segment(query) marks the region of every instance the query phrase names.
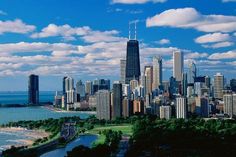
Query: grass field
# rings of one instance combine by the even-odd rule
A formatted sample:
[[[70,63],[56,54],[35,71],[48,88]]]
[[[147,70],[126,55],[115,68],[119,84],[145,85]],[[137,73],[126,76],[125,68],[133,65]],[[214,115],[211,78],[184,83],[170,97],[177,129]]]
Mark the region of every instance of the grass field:
[[[126,135],[131,136],[132,134],[132,125],[128,124],[125,124],[121,125],[116,125],[100,126],[95,126],[94,129],[88,131],[87,133],[90,134],[96,134],[98,135],[98,139],[93,143],[93,146],[95,146],[99,144],[103,144],[105,141],[105,136],[103,134],[99,134],[100,131],[106,130],[121,131],[122,131],[123,135]]]

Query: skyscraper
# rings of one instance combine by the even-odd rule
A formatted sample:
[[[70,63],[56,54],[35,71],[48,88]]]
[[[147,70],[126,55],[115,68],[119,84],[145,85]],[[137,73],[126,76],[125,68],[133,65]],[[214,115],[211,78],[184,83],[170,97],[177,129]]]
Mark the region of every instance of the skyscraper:
[[[176,118],[181,118],[186,119],[187,117],[187,102],[186,98],[182,97],[178,97],[177,99],[176,97]]]
[[[160,106],[160,119],[167,119],[167,120],[171,118],[171,106]]]
[[[223,96],[224,106],[224,113],[230,115],[228,116],[233,117],[233,115],[236,115],[236,94],[226,94]]]
[[[188,83],[194,83],[194,79],[196,76],[197,68],[196,70],[196,65],[192,60],[189,64],[189,67],[188,71],[189,69],[188,74]]]
[[[236,79],[231,79],[230,82],[230,86],[232,91],[235,92],[236,92]]]
[[[92,95],[92,81],[86,81],[85,86],[85,93],[91,95]]]
[[[66,77],[65,82],[65,92],[69,91],[73,89],[74,89],[74,79],[71,77]]]
[[[66,93],[65,96],[66,94],[65,101],[65,109],[68,110],[73,107],[74,102],[78,101],[77,100],[76,97],[76,93],[74,87],[74,80],[73,78],[68,76],[67,78],[66,76],[65,83],[65,89]]]
[[[113,87],[113,97],[112,101],[113,99],[112,114],[112,119],[118,118],[122,116],[122,84],[118,82],[114,82]]]
[[[157,57],[153,57],[153,90],[158,89],[161,84],[162,86],[162,58],[159,56],[155,56]]]
[[[96,92],[96,101],[97,115],[96,115],[98,119],[102,119],[109,120],[111,119],[111,115],[110,98],[111,100],[110,96],[110,92],[107,90],[100,90]]]
[[[126,67],[126,60],[125,59],[121,59],[120,62],[120,80],[123,85],[125,83],[126,73],[125,75]]]
[[[85,96],[85,86],[81,80],[79,80],[76,84],[76,93],[79,94],[80,99],[83,99]]]
[[[125,77],[125,82],[129,84],[130,80],[134,79],[139,80],[140,74],[140,65],[139,48],[139,42],[136,40],[130,40],[127,42],[127,46],[126,63],[126,68],[125,73],[126,79]]]
[[[188,73],[183,73],[182,76],[182,95],[186,97],[187,95],[187,90],[188,84],[187,77],[188,79],[187,74]]]
[[[174,51],[173,54],[173,76],[176,80],[177,81],[181,81],[182,79],[182,75],[184,66],[184,62],[183,55],[181,51]]]
[[[145,66],[144,75],[145,73],[145,85],[146,89],[145,90],[145,94],[150,94],[152,92],[152,88],[153,76],[153,67],[151,66]]]
[[[28,82],[28,104],[32,105],[33,104],[39,104],[39,79],[38,75],[31,74],[29,77]]]
[[[211,85],[211,78],[209,76],[205,76],[205,86],[210,89]]]
[[[222,99],[223,97],[224,82],[224,76],[219,73],[218,72],[215,76],[214,74],[214,97],[218,99]]]

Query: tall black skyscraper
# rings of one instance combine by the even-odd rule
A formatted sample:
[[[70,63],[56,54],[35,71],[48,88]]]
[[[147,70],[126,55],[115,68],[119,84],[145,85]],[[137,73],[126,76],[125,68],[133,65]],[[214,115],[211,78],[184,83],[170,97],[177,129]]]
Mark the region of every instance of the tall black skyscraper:
[[[31,104],[39,104],[39,77],[36,75],[32,74],[29,76],[28,85],[28,103]]]
[[[125,74],[126,72],[125,82],[127,83],[131,82],[129,81],[133,79],[139,80],[140,74],[140,65],[139,48],[139,42],[136,40],[130,40],[127,42],[127,46],[126,63],[126,70]]]
[[[113,100],[112,105],[113,103],[112,110],[112,119],[114,119],[122,116],[122,84],[118,82],[115,82],[113,85]]]

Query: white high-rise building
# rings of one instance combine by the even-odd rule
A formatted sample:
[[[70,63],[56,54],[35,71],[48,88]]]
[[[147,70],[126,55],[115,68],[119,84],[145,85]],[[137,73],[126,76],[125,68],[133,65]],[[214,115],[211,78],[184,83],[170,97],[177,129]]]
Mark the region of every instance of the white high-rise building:
[[[74,89],[70,89],[72,90],[67,91],[67,104],[73,104],[77,101],[76,98],[76,93]]]
[[[130,81],[130,90],[133,91],[137,86],[138,88],[138,84],[139,84],[137,80],[135,79],[134,79]]]
[[[158,89],[161,84],[162,86],[162,59],[159,55],[158,57],[153,57],[153,87],[152,85],[153,89],[153,90]]]
[[[126,67],[126,59],[121,59],[120,62],[120,80],[123,85],[125,83],[125,79],[126,73],[125,75]]]
[[[145,88],[146,86],[145,92],[146,94],[150,94],[152,91],[152,86],[153,78],[152,80],[153,74],[153,67],[151,66],[145,66],[145,73],[144,71],[145,75],[145,86],[146,84]]]
[[[176,118],[181,118],[186,119],[187,117],[187,99],[183,97],[180,97],[176,98]]]
[[[74,79],[71,77],[67,77],[65,80],[65,91],[69,91],[73,89],[74,89]]]
[[[233,115],[236,115],[236,94],[226,94],[223,96],[224,106],[224,113],[230,115],[228,116],[233,117]]]
[[[224,76],[222,74],[218,73],[215,75],[214,76],[214,97],[218,99],[222,99],[223,97],[224,82]]]
[[[90,95],[92,95],[92,81],[86,81],[85,86],[85,92]]]
[[[98,90],[100,91],[96,92],[96,100],[97,104],[96,102],[97,115],[96,115],[98,119],[102,119],[109,120],[111,119],[111,95],[109,91],[107,90]]]
[[[160,118],[163,119],[170,119],[171,117],[171,106],[160,106]]]
[[[177,80],[175,81],[180,81],[182,80],[182,76],[184,65],[184,60],[183,55],[181,51],[174,51],[173,54],[173,77]]]
[[[75,103],[76,101],[76,95],[74,87],[74,79],[71,77],[66,77],[65,82],[65,93],[66,91],[65,95],[66,94],[64,98],[64,109],[65,107],[67,111],[68,110],[72,108],[73,108],[74,101]]]

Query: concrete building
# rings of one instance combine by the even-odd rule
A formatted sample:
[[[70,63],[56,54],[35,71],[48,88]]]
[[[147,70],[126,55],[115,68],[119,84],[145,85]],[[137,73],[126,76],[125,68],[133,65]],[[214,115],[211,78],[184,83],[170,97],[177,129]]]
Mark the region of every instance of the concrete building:
[[[223,106],[224,112],[224,113],[230,115],[228,116],[233,117],[233,115],[236,115],[236,94],[226,94],[223,96],[224,108]]]
[[[123,85],[125,83],[126,73],[125,74],[126,70],[126,59],[121,59],[120,62],[120,80]]]
[[[182,97],[177,97],[176,100],[176,118],[181,118],[186,119],[187,117],[187,102],[186,98]]]
[[[215,75],[214,76],[214,98],[221,99],[223,98],[224,81],[224,76],[222,74],[218,73]]]
[[[38,75],[31,74],[29,77],[28,82],[28,104],[31,105],[38,105],[39,103],[39,79]]]
[[[181,51],[174,51],[173,54],[173,76],[176,80],[177,81],[182,81],[182,75],[184,66],[184,62],[183,64],[184,60],[183,55]]]
[[[86,81],[85,86],[85,93],[89,95],[90,95],[94,94],[92,93],[93,89],[92,88],[93,86],[92,81]]]
[[[122,84],[118,82],[114,82],[113,87],[113,95],[112,99],[113,97],[112,110],[112,119],[114,119],[118,118],[122,116]]]
[[[107,90],[100,90],[96,92],[97,112],[97,118],[101,120],[101,119],[110,120],[111,118],[111,104],[110,100],[111,100],[110,96],[110,92]]]
[[[145,94],[148,94],[152,92],[152,88],[153,76],[153,67],[151,66],[145,66],[144,72],[145,76],[145,86],[146,90],[145,88]]]
[[[155,89],[159,89],[159,88],[162,84],[162,58],[160,56],[156,56],[154,57],[153,58],[153,82],[152,89],[155,90]]]
[[[167,119],[167,120],[171,118],[171,106],[160,106],[160,118],[163,119]]]

